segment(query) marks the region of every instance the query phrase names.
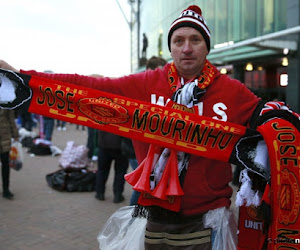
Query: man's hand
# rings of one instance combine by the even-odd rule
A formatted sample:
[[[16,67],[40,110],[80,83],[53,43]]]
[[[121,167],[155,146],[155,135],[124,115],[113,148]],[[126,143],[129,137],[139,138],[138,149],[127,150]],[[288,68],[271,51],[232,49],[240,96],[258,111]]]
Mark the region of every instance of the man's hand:
[[[20,71],[13,67],[3,60],[0,60],[0,68],[13,71],[19,73]]]

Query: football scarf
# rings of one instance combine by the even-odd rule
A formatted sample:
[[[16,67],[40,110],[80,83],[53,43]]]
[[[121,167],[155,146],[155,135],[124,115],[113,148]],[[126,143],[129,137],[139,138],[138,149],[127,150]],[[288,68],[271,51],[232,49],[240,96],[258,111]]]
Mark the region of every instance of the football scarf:
[[[271,212],[271,222],[267,236],[268,240],[268,249],[300,249],[300,220],[299,216],[300,204],[300,187],[299,183],[300,179],[300,131],[292,124],[286,120],[278,118],[275,118],[268,121],[264,124],[258,127],[258,131],[262,134],[267,144],[270,159],[271,171],[271,178],[269,195]]]
[[[82,86],[80,86],[36,76],[31,76],[0,69],[0,82],[8,81],[15,93],[16,98],[8,99],[4,100],[0,98],[0,108],[13,109],[23,104],[28,104],[30,112],[65,121],[98,129],[133,139],[157,145],[164,148],[168,148],[186,152],[190,154],[194,154],[209,158],[228,162],[235,145],[240,138],[245,134],[246,128],[240,125],[221,121],[214,120],[208,117],[203,117],[177,109],[155,105],[150,103],[104,92]],[[6,88],[2,89],[1,84],[0,89],[1,93],[5,92]]]

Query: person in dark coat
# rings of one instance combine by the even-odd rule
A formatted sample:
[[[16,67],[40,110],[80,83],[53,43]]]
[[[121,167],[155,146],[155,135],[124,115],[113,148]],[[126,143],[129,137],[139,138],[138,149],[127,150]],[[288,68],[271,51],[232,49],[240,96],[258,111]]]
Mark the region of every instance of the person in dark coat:
[[[118,203],[123,202],[124,198],[123,194],[125,181],[124,176],[127,172],[129,164],[128,160],[121,152],[121,137],[117,135],[101,131],[99,131],[99,140],[98,163],[98,169],[96,179],[96,194],[95,198],[101,200],[105,200],[105,187],[109,174],[113,159],[115,172],[113,186],[114,199],[113,200],[114,203]]]
[[[11,148],[11,139],[13,138],[18,141],[18,132],[15,121],[15,114],[13,110],[0,109],[0,154],[2,169],[2,181],[3,193],[3,197],[8,199],[12,199],[14,195],[10,192],[9,187],[10,177],[9,156],[9,152]]]

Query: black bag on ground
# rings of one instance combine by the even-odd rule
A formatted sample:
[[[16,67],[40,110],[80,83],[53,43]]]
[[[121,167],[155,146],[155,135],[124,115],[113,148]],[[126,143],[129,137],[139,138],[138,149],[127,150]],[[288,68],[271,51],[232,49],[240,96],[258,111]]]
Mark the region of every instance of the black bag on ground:
[[[49,186],[56,190],[60,191],[77,192],[90,192],[95,190],[96,180],[96,175],[94,172],[86,170],[87,169],[61,169],[57,171],[46,175],[46,180]]]
[[[60,191],[64,191],[65,189],[65,182],[67,173],[63,170],[58,170],[58,171],[46,175],[46,180],[49,186],[56,190]]]
[[[52,154],[51,149],[49,145],[39,144],[34,144],[29,148],[28,153],[33,153],[33,154],[42,156],[45,155],[50,155]]]
[[[34,146],[34,142],[32,141],[35,140],[31,137],[24,137],[21,141],[23,147],[25,147],[30,148]]]

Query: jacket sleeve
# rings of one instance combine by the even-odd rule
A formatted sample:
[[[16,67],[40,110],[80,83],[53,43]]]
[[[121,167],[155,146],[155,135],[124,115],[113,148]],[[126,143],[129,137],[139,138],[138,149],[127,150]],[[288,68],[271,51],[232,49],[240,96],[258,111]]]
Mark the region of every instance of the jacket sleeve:
[[[42,77],[50,79],[64,82],[80,86],[84,86],[102,91],[129,97],[130,98],[139,99],[140,94],[146,92],[145,83],[147,78],[149,78],[149,72],[145,73],[144,72],[130,75],[118,78],[100,77],[87,76],[75,74],[53,74],[37,72],[32,70],[30,71],[21,70],[21,73],[29,75]]]
[[[12,138],[18,138],[19,136],[17,127],[15,121],[15,112],[12,110],[7,110],[9,111],[8,113],[8,117],[10,129],[11,134]]]

